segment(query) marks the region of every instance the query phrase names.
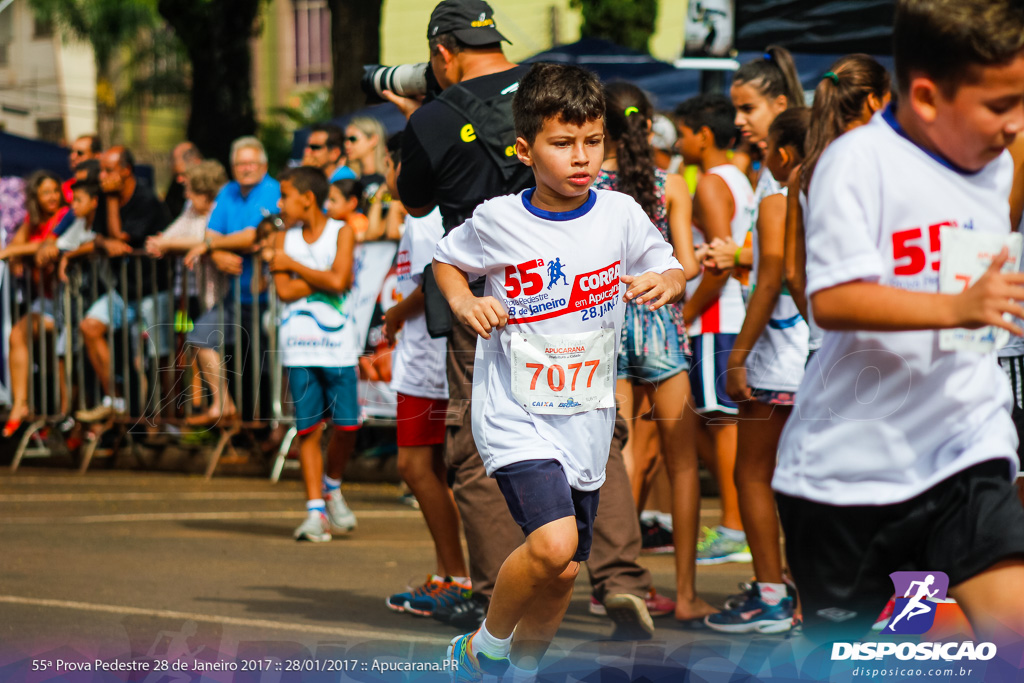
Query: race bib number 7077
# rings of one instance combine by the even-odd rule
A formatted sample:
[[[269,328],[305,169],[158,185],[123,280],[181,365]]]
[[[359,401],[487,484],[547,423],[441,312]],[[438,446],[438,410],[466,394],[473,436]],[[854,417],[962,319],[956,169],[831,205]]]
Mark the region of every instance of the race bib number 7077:
[[[569,415],[601,408],[614,408],[615,356],[617,341],[614,329],[609,328],[586,333],[558,335],[525,334],[517,332],[512,335],[511,354],[512,392],[518,403],[528,412],[536,414]]]

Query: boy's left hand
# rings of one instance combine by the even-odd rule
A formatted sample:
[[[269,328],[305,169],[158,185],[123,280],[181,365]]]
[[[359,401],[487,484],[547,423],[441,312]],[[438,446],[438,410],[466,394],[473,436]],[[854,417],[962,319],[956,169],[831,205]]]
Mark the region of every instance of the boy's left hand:
[[[635,300],[638,305],[648,305],[649,310],[654,311],[666,304],[679,299],[682,295],[684,289],[679,283],[663,274],[648,272],[639,276],[621,275],[621,281],[630,286],[622,299],[626,301]]]
[[[269,262],[269,269],[272,273],[281,272],[289,272],[293,270],[294,261],[286,254],[281,250],[274,250],[274,253]]]

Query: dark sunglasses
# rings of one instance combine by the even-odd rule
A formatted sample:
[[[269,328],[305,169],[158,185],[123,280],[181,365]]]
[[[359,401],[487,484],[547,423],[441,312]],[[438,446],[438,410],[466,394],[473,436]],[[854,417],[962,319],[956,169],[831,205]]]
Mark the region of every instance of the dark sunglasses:
[[[71,155],[76,157],[81,156],[85,156],[86,152],[82,150],[71,150]]]
[[[307,144],[306,147],[313,151],[319,151],[325,149],[327,145],[319,144]]]
[[[354,143],[359,141],[359,138],[355,136],[347,136],[345,139],[347,142]]]

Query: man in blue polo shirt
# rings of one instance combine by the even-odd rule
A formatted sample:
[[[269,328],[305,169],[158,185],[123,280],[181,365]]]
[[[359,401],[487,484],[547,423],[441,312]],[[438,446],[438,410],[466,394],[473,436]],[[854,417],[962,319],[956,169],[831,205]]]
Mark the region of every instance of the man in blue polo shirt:
[[[267,213],[276,213],[280,194],[279,183],[268,175],[266,150],[256,137],[242,137],[233,142],[231,152],[232,170],[235,180],[227,184],[218,194],[215,207],[209,218],[205,242],[188,252],[185,262],[191,268],[203,255],[208,255],[219,270],[231,276],[238,276],[241,293],[240,319],[245,330],[250,326],[253,301],[253,264],[250,255],[257,241],[257,227]],[[236,416],[236,407],[229,392],[220,392],[223,377],[221,357],[218,348],[222,342],[226,350],[233,350],[238,330],[232,322],[235,318],[235,289],[230,285],[223,301],[224,326],[219,325],[219,313],[215,307],[200,317],[187,337],[187,342],[197,347],[200,372],[209,387],[211,399],[209,411],[195,416],[189,421],[195,424],[210,424],[222,418],[228,419]],[[258,330],[251,330],[251,334],[258,334]]]

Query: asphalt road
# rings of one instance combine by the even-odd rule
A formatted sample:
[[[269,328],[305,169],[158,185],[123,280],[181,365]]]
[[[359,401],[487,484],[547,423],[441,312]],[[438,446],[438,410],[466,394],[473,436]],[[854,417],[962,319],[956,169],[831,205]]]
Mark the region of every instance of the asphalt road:
[[[419,512],[400,502],[398,487],[386,484],[346,484],[343,490],[360,523],[356,531],[325,544],[295,543],[290,534],[305,514],[300,484],[294,471],[276,485],[259,476],[220,476],[208,483],[196,475],[110,470],[78,474],[30,463],[15,473],[0,472],[0,681],[96,680],[125,681],[434,680],[438,672],[381,671],[385,665],[410,667],[440,661],[455,630],[432,620],[392,613],[384,605],[384,597],[421,581],[433,564],[432,544]],[[588,614],[589,586],[582,572],[572,604],[543,667],[552,680],[577,680],[596,668],[623,674],[606,680],[634,680],[643,666],[651,679],[681,680],[682,668],[691,669],[691,680],[730,680],[735,673],[756,673],[766,667],[792,668],[791,641],[783,637],[733,637],[681,630],[671,616],[660,618],[654,640],[641,643],[611,642],[609,620]],[[699,568],[698,587],[707,600],[717,604],[752,574],[749,563]],[[642,556],[660,593],[673,595],[673,556]],[[707,526],[717,522],[716,501],[709,500],[701,517]],[[96,661],[124,669],[150,667],[149,671],[96,671]],[[70,672],[74,664],[93,666],[92,672]],[[168,672],[152,671],[157,662],[170,662]],[[235,666],[235,671],[203,670]]]

